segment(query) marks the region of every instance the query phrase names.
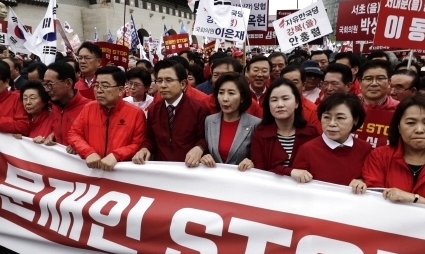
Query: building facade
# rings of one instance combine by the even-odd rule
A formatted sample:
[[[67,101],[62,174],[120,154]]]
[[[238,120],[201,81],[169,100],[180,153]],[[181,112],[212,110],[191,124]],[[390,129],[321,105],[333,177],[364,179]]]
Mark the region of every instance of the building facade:
[[[323,0],[323,3],[325,7],[327,10],[327,14],[333,30],[333,34],[334,36],[336,32],[336,25],[338,14],[339,2],[342,2],[342,0]]]
[[[57,0],[58,7],[57,12],[57,17],[63,25],[65,20],[70,24],[75,33],[79,35],[81,41],[90,40],[94,39],[95,26],[100,40],[106,41],[108,32],[110,30],[115,40],[117,30],[125,23],[130,21],[130,12],[132,13],[135,23],[137,29],[143,28],[155,38],[158,38],[163,35],[163,28],[164,23],[168,29],[174,29],[178,34],[180,30],[180,22],[183,22],[188,32],[191,29],[194,22],[195,16],[187,6],[177,5],[173,1],[157,0]],[[33,26],[33,31],[44,16],[49,0],[2,0],[3,3],[13,8],[15,12],[25,25]],[[62,48],[58,42],[58,48]],[[197,41],[202,41],[199,37]]]

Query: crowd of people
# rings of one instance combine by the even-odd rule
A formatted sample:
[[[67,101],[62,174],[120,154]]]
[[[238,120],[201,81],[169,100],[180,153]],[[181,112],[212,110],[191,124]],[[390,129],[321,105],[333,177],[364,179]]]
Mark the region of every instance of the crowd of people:
[[[425,83],[421,76],[421,67],[416,63],[402,62],[394,66],[385,52],[373,52],[367,58],[351,53],[339,53],[331,57],[326,51],[307,52],[295,51],[289,55],[279,52],[270,53],[267,57],[253,49],[251,59],[245,59],[243,51],[216,52],[206,60],[191,51],[183,51],[178,55],[159,61],[153,65],[147,60],[131,60],[128,70],[115,66],[101,66],[102,51],[97,45],[85,41],[76,53],[76,59],[62,58],[47,66],[40,62],[24,63],[18,58],[7,58],[0,61],[0,132],[13,134],[16,138],[29,137],[37,144],[50,146],[61,143],[69,154],[78,154],[90,168],[111,171],[118,162],[127,161],[142,165],[151,160],[160,161],[184,162],[187,167],[196,167],[201,164],[213,168],[218,163],[235,164],[241,172],[254,168],[289,176],[299,183],[307,183],[313,179],[351,187],[354,193],[360,194],[371,188],[381,189],[385,198],[395,202],[425,203]],[[393,114],[388,133],[389,145],[374,148],[369,143],[353,135],[363,124],[370,110],[381,110]]]

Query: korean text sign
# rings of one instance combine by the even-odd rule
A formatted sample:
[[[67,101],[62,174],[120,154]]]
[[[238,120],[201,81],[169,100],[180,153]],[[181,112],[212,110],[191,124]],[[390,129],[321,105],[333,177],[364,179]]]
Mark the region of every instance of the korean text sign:
[[[304,44],[333,32],[325,9],[321,0],[311,5],[292,14],[273,22],[273,24],[282,52]]]
[[[196,35],[227,40],[230,41],[245,41],[246,35],[247,34],[246,30],[250,13],[250,9],[242,8],[243,14],[240,7],[232,6],[231,16],[232,14],[231,23],[226,28],[222,28],[217,25],[204,7],[201,1],[195,22],[194,27],[193,34]]]
[[[343,41],[348,40],[352,41],[361,40],[373,40],[375,33],[377,22],[378,13],[380,8],[379,0],[352,0],[350,1],[343,1],[339,3],[339,4],[336,33],[336,38]]]
[[[401,1],[397,0],[381,0],[381,7],[378,19],[378,22],[374,39],[374,45],[386,46],[413,49],[425,49],[425,22],[424,1],[422,0]]]
[[[117,66],[121,66],[125,69],[129,68],[128,67],[129,50],[128,47],[122,45],[114,44],[106,42],[95,42],[95,44],[99,46],[101,48],[102,52],[102,57],[101,66],[105,66],[110,62]]]
[[[242,2],[242,7],[248,9],[250,9],[250,12],[248,22],[247,31],[267,31],[268,21],[268,0],[245,0],[243,1]],[[237,6],[238,6],[240,11],[240,1],[238,0],[232,0],[232,5]]]
[[[166,36],[163,37],[165,48],[166,54],[168,55],[181,52],[182,51],[191,49],[190,48],[190,44],[188,34],[178,34],[174,35]]]

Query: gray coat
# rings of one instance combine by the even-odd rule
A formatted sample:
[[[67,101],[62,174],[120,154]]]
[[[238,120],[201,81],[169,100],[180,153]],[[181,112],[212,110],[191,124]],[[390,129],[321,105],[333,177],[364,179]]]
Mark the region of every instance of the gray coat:
[[[238,165],[244,158],[249,158],[250,154],[251,138],[255,128],[262,120],[246,113],[242,113],[240,119],[236,134],[232,143],[226,163],[227,164],[231,164]],[[219,149],[220,129],[221,125],[222,113],[213,114],[207,117],[205,121],[205,137],[208,144],[209,152],[214,159],[218,163],[224,163],[219,153]]]

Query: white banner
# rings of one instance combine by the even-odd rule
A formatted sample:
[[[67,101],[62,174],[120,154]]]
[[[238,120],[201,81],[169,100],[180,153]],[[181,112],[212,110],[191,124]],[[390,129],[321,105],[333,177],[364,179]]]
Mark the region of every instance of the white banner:
[[[9,45],[8,39],[7,37],[7,33],[0,32],[0,45],[5,45],[3,46]]]
[[[362,195],[354,195],[349,187],[330,184],[314,181],[307,184],[300,184],[290,178],[255,169],[244,172],[237,171],[236,166],[219,164],[214,170],[204,167],[188,168],[182,163],[150,162],[144,165],[136,165],[131,162],[118,163],[112,172],[87,168],[85,162],[75,155],[66,154],[65,147],[59,145],[51,147],[34,144],[31,139],[16,140],[10,135],[0,134],[0,244],[21,254],[94,253],[147,253],[151,254],[202,253],[295,253],[299,254],[318,253],[334,254],[393,253],[422,253],[425,248],[425,236],[423,227],[425,223],[424,206],[412,204],[397,204],[384,200],[381,193],[369,191]]]
[[[282,52],[304,44],[332,33],[332,29],[324,6],[322,1],[318,0],[318,1],[307,7],[287,16],[273,22],[273,26],[275,30],[281,50]]]
[[[250,14],[249,16],[247,30],[250,31],[256,30],[259,31],[267,31],[268,21],[268,0],[243,0],[242,3],[242,7],[245,8],[250,9]],[[232,0],[232,5],[237,6],[240,8],[240,0]]]
[[[225,28],[219,27],[214,21],[205,8],[202,7],[203,3],[201,0],[194,25],[193,34],[196,35],[227,40],[230,41],[245,41],[246,35],[247,34],[246,30],[249,18],[250,10],[242,7],[243,14],[240,7],[231,6],[231,21],[229,25]]]

